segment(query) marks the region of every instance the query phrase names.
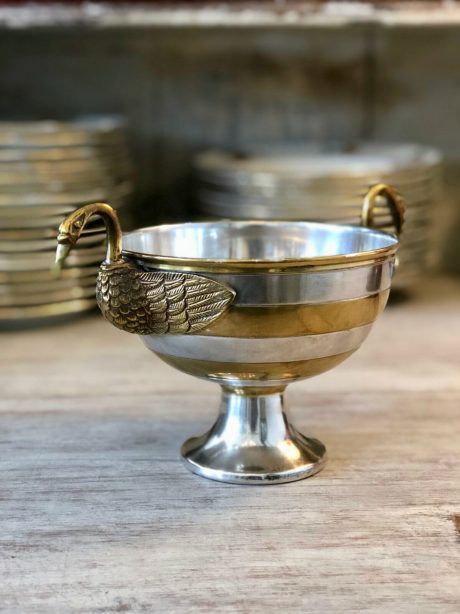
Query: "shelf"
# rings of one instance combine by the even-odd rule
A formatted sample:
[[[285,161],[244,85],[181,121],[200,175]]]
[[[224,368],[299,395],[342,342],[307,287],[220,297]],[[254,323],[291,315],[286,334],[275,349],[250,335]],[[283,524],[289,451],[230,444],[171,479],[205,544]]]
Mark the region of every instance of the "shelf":
[[[449,0],[442,2],[380,2],[376,3],[360,2],[299,2],[286,0],[269,2],[235,2],[151,3],[129,3],[123,4],[86,2],[75,4],[65,4],[27,3],[19,5],[0,6],[0,28],[14,29],[76,27],[108,29],[118,28],[209,27],[277,27],[285,28],[340,27],[351,25],[377,25],[385,27],[405,27],[458,26],[460,22],[460,7],[456,2]]]

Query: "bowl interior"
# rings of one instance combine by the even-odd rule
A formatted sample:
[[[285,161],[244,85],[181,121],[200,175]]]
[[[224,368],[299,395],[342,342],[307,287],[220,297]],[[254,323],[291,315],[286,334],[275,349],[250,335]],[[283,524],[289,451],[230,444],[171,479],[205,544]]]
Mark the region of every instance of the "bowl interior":
[[[223,260],[257,260],[280,261],[292,259],[305,259],[355,254],[362,254],[393,247],[399,242],[391,235],[368,228],[308,222],[221,222],[191,223],[159,226],[141,229],[124,235],[123,243],[124,251],[140,254],[188,259]]]

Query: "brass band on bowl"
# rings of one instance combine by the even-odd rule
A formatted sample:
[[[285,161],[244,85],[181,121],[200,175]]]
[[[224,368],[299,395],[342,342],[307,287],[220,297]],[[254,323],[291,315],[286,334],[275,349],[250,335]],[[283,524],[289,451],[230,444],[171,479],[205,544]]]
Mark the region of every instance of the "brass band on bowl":
[[[236,380],[247,382],[276,381],[282,381],[286,384],[298,379],[311,377],[331,369],[342,362],[356,350],[352,350],[335,355],[307,360],[288,362],[254,363],[210,361],[177,357],[156,352],[161,359],[168,364],[188,374],[220,382],[232,382]]]
[[[345,330],[372,323],[384,309],[389,293],[389,289],[373,295],[358,299],[319,304],[303,305],[285,305],[254,307],[231,306],[224,316],[200,332],[200,335],[211,336],[259,338],[296,336],[311,334],[319,334]]]

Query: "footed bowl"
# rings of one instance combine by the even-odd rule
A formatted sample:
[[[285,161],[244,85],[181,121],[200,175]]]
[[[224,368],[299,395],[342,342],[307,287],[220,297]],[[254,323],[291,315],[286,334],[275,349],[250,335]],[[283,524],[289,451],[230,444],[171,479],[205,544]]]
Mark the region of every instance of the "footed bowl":
[[[311,476],[324,466],[327,451],[322,443],[299,433],[288,420],[283,400],[287,384],[332,370],[360,347],[388,300],[399,237],[372,228],[376,202],[385,196],[399,235],[403,221],[404,207],[401,197],[387,185],[373,186],[363,202],[363,226],[347,226],[307,222],[218,222],[173,224],[140,229],[123,235],[123,248],[116,214],[105,204],[85,206],[61,225],[57,261],[62,262],[90,215],[97,214],[106,220],[109,239],[108,252],[98,278],[97,299],[104,317],[117,327],[140,335],[145,346],[168,364],[185,373],[215,382],[223,389],[218,419],[206,434],[187,440],[182,447],[182,459],[191,471],[205,477],[226,482],[248,484],[268,484],[292,481]]]

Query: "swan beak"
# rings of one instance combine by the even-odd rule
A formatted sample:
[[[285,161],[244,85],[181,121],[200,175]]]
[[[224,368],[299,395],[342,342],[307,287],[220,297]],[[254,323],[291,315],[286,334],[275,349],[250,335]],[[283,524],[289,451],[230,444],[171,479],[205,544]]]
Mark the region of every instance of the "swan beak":
[[[71,249],[70,241],[66,243],[59,243],[57,247],[56,252],[55,263],[52,270],[57,278],[60,274],[64,262],[68,255]]]

